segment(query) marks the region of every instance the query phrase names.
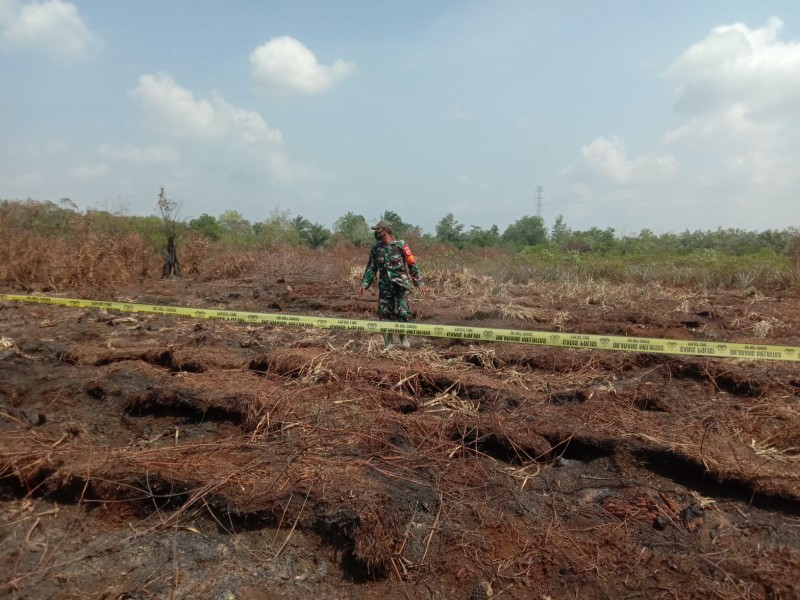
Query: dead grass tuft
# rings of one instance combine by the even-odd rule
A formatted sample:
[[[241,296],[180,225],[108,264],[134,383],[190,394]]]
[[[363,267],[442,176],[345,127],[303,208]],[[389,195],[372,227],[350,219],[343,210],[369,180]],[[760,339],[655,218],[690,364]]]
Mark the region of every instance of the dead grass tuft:
[[[437,395],[432,399],[425,402],[420,405],[421,409],[428,413],[446,413],[473,417],[477,417],[479,413],[480,404],[470,399],[460,398],[458,394],[459,388],[459,384],[456,382],[443,392]]]
[[[545,320],[542,311],[538,311],[534,309],[514,304],[509,304],[501,307],[500,311],[503,319],[510,320],[515,320],[529,322],[541,322]]]

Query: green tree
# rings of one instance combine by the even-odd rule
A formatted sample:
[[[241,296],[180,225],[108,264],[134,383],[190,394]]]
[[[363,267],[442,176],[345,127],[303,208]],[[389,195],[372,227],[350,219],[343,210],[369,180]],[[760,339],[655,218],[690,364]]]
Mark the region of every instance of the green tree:
[[[331,232],[321,224],[313,223],[303,230],[302,235],[303,240],[311,249],[317,249],[324,246],[329,240],[331,236]]]
[[[788,230],[781,231],[777,230],[765,230],[758,235],[759,244],[763,247],[768,247],[778,253],[788,252],[793,239]]]
[[[393,225],[393,235],[399,238],[404,238],[410,235],[417,237],[421,236],[421,231],[419,227],[403,221],[399,214],[393,211],[385,211],[381,217],[383,219],[390,221]]]
[[[313,224],[307,219],[299,215],[293,219],[292,223],[298,232],[303,232],[309,229]]]
[[[547,243],[547,232],[542,218],[537,216],[524,216],[517,220],[506,229],[502,236],[503,241],[515,247],[520,248],[527,246],[535,246]]]
[[[276,206],[271,212],[269,217],[264,221],[263,226],[259,228],[258,235],[261,239],[261,243],[270,246],[295,246],[299,244],[301,239],[301,231],[297,225],[305,226],[308,221],[300,217],[291,220],[291,214],[289,210],[283,210]]]
[[[166,245],[166,238],[164,235],[163,227],[161,218],[155,215],[148,216],[136,216],[130,217],[130,227],[133,232],[138,234],[152,243],[158,246],[162,245]]]
[[[551,230],[550,240],[556,245],[560,247],[567,239],[571,234],[571,230],[567,225],[562,214],[558,216]]]
[[[585,231],[574,231],[571,237],[571,242],[576,245],[569,250],[583,252],[589,252],[606,253],[615,250],[617,246],[614,228],[607,228],[603,230],[596,227],[593,227]],[[651,236],[656,239],[653,233],[648,230],[643,230],[649,242]]]
[[[435,227],[436,237],[440,242],[460,247],[463,245],[463,233],[464,225],[458,222],[452,213],[448,213]]]
[[[497,225],[492,225],[491,229],[483,229],[478,226],[472,225],[470,231],[463,233],[463,239],[466,246],[489,247],[498,246],[500,239],[500,234]]]
[[[218,240],[221,236],[221,229],[217,219],[213,216],[203,213],[197,218],[189,221],[189,228],[202,232],[209,240],[214,241]]]
[[[61,207],[50,201],[45,201],[42,203],[36,203],[35,207],[32,207],[34,217],[32,225],[35,232],[47,235],[62,235],[66,233],[77,215],[77,208],[71,200],[67,199],[61,199]]]
[[[229,209],[222,212],[217,218],[217,220],[221,234],[221,239],[236,244],[252,244],[253,240],[253,228],[251,224],[239,211],[233,209]]]
[[[339,233],[346,239],[358,246],[362,246],[369,245],[373,240],[371,229],[362,215],[348,212],[334,222],[334,231]]]

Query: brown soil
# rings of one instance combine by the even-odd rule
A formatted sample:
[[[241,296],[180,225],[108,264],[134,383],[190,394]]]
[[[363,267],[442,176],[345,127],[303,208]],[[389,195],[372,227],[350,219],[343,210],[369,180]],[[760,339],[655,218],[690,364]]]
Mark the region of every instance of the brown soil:
[[[270,598],[467,599],[482,580],[501,598],[799,598],[800,585],[800,369],[796,364],[572,350],[414,338],[412,349],[383,352],[378,336],[106,312],[101,310],[0,302],[0,598],[161,598],[266,599]],[[479,311],[463,301],[464,294],[432,293],[414,302],[417,319],[430,322],[599,333],[798,345],[800,301],[726,291],[613,302],[609,288],[587,295],[544,296],[521,287],[511,291],[514,306],[483,297]],[[271,285],[186,282],[156,282],[117,292],[115,300],[371,319],[376,299],[355,295],[349,282],[291,282]]]

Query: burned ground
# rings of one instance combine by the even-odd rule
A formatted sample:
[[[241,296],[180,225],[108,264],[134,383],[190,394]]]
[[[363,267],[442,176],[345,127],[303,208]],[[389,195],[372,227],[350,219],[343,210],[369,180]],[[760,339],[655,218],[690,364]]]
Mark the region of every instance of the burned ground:
[[[101,310],[5,302],[0,304],[0,471],[0,598],[464,598],[483,580],[502,598],[800,598],[800,369],[793,363],[663,356],[414,338],[412,349],[384,351],[374,335],[106,312]],[[460,291],[436,285],[413,305],[420,321],[565,331],[797,345],[800,305],[797,298],[728,291],[683,294],[651,286],[560,289],[518,286],[464,301]],[[371,318],[376,300],[352,293],[352,282],[304,281],[222,284],[186,280],[117,290],[114,300],[260,311]]]

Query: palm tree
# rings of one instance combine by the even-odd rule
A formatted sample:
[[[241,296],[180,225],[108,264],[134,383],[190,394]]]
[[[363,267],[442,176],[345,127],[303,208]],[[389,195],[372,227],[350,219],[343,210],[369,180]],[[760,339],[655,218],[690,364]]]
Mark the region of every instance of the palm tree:
[[[293,219],[292,224],[299,232],[303,232],[307,230],[312,226],[311,222],[302,216],[298,215]]]
[[[303,237],[310,248],[317,249],[325,245],[331,237],[331,232],[323,226],[317,223],[313,224],[309,223],[309,225],[302,233]]]

